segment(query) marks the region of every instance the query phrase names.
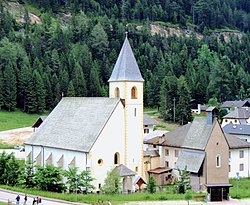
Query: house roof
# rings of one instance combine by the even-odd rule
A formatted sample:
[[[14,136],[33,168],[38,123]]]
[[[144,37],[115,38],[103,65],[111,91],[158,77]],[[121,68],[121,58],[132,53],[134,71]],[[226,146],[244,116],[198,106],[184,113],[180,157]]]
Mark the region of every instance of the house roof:
[[[226,101],[222,103],[220,107],[223,108],[227,108],[238,107],[238,108],[246,106],[246,105],[249,106],[249,104],[248,100],[242,100],[244,101],[240,100],[236,100],[238,101]]]
[[[170,132],[167,132],[157,137],[150,139],[144,142],[147,144],[155,144],[163,146],[180,147],[182,146],[183,141],[186,136],[187,133],[190,128],[191,124],[189,123]],[[163,136],[163,139],[160,138]]]
[[[163,137],[161,136],[156,137],[148,140],[143,143],[148,144],[153,144],[163,146],[177,147],[193,149],[198,150],[205,150],[208,141],[212,130],[214,125],[214,123],[211,125],[207,124],[207,118],[201,117],[195,117],[192,123],[189,123],[170,132],[163,134]]]
[[[143,118],[144,116],[143,121],[144,125],[158,125],[159,124],[155,119],[151,117],[147,114],[144,113]]]
[[[114,170],[118,171],[119,175],[122,177],[129,176],[133,176],[137,175],[137,173],[131,170],[124,165],[122,164],[120,164],[120,165],[114,168]]]
[[[152,149],[144,151],[144,157],[150,157],[148,156],[152,157],[156,157],[159,156],[159,150],[157,149],[153,149],[151,150]]]
[[[246,148],[250,147],[250,143],[235,136],[230,134],[225,134],[227,142],[228,142],[230,150],[231,149]]]
[[[194,151],[186,150],[182,150],[180,153],[176,163],[176,167],[182,170],[184,170],[186,166],[187,170],[188,171],[194,173],[198,173],[205,157],[205,152],[201,151]]]
[[[160,136],[161,136],[166,133],[170,131],[164,130],[154,130],[154,131],[148,134],[144,137],[144,141],[146,141],[153,138]]]
[[[247,135],[250,135],[250,125],[248,124],[234,124],[230,123],[228,124],[227,124],[222,128],[224,132],[224,133],[231,134]]]
[[[233,119],[248,119],[250,116],[250,112],[245,108],[236,108],[235,110],[229,113],[222,118],[226,119],[228,118]]]
[[[40,116],[32,126],[32,128],[38,128],[43,122],[47,117],[48,116]]]
[[[89,151],[95,142],[115,108],[119,104],[120,100],[116,98],[80,97],[67,97],[62,99],[59,103],[41,125],[38,131],[33,134],[32,137],[27,140],[26,144],[35,145],[45,146],[78,151],[89,152]]]
[[[182,145],[183,148],[188,148],[192,149],[205,150],[206,146],[212,130],[214,123],[211,125],[207,124],[207,118],[201,117],[195,117],[189,129]]]
[[[159,174],[166,173],[172,170],[171,168],[159,167],[157,167],[157,168],[149,170],[148,172],[151,173],[155,174]]]
[[[142,82],[144,81],[142,77],[137,63],[130,45],[127,37],[126,37],[119,55],[109,81],[109,82],[116,81],[133,81]]]

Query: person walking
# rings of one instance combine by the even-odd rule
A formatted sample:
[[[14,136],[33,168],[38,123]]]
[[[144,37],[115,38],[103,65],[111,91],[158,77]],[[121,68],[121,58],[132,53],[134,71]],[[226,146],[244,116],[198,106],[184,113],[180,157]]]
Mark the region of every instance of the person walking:
[[[34,197],[32,204],[33,205],[37,205],[36,200]]]
[[[26,205],[27,201],[27,194],[25,194],[24,199],[24,205]]]
[[[16,200],[16,204],[19,204],[20,200],[20,196],[18,195],[17,194]]]

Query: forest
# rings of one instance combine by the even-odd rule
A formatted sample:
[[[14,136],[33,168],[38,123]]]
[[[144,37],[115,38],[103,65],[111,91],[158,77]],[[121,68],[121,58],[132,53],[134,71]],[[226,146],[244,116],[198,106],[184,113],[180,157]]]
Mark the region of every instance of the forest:
[[[186,123],[191,120],[190,105],[190,99],[196,99],[206,104],[212,97],[221,102],[228,100],[244,99],[250,96],[250,33],[250,2],[246,0],[191,0],[160,0],[154,1],[116,0],[80,0],[76,1],[58,0],[30,0],[29,3],[41,10],[41,23],[32,24],[27,9],[24,14],[24,22],[18,22],[4,6],[0,4],[0,108],[12,111],[18,108],[28,113],[41,113],[45,110],[52,110],[63,96],[108,96],[108,81],[125,37],[125,32],[128,31],[128,37],[138,64],[144,79],[144,105],[148,107],[160,107],[162,113],[167,120],[173,120],[172,106],[176,106],[176,114],[177,120]],[[166,22],[177,25],[179,29],[192,27],[196,31],[191,36],[179,35],[164,35],[160,33],[153,35],[150,26],[152,22],[161,24]],[[218,36],[212,29],[226,29],[237,30],[242,35],[229,35],[226,40],[222,31]],[[203,38],[198,38],[197,33],[203,33]]]

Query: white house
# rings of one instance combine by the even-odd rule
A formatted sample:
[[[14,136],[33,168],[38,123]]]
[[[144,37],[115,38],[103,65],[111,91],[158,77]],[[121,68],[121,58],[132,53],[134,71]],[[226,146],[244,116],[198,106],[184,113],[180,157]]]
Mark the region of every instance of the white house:
[[[26,158],[31,158],[34,163],[43,166],[47,164],[52,164],[67,169],[70,167],[78,167],[79,171],[90,170],[92,177],[95,178],[94,184],[97,192],[102,187],[108,171],[115,168],[120,172],[121,177],[123,177],[123,191],[134,191],[138,180],[138,176],[142,176],[143,144],[143,79],[128,40],[126,37],[109,81],[109,97],[66,97],[61,100],[51,113],[44,121],[39,128],[25,144],[25,150]]]
[[[144,113],[144,118],[143,116],[144,123],[143,121],[144,129],[144,136],[145,136],[153,132],[154,131],[154,127],[159,124],[156,120],[149,116],[148,114]]]
[[[250,122],[250,113],[248,109],[249,108],[237,108],[233,111],[232,111],[223,117],[222,125],[221,126],[223,127],[228,124],[249,124]]]
[[[237,174],[235,173],[239,173],[239,176],[242,177],[250,177],[250,143],[235,136],[230,134],[225,134],[226,137],[229,145],[229,178],[236,178]]]

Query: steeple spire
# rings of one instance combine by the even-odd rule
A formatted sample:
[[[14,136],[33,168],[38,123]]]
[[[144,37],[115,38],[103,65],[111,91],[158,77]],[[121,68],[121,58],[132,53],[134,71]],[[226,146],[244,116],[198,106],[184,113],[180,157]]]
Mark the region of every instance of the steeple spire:
[[[116,81],[131,81],[142,82],[144,81],[142,77],[137,63],[132,50],[129,42],[127,37],[127,33],[126,31],[126,36],[121,50],[117,60],[109,81],[109,82]]]

